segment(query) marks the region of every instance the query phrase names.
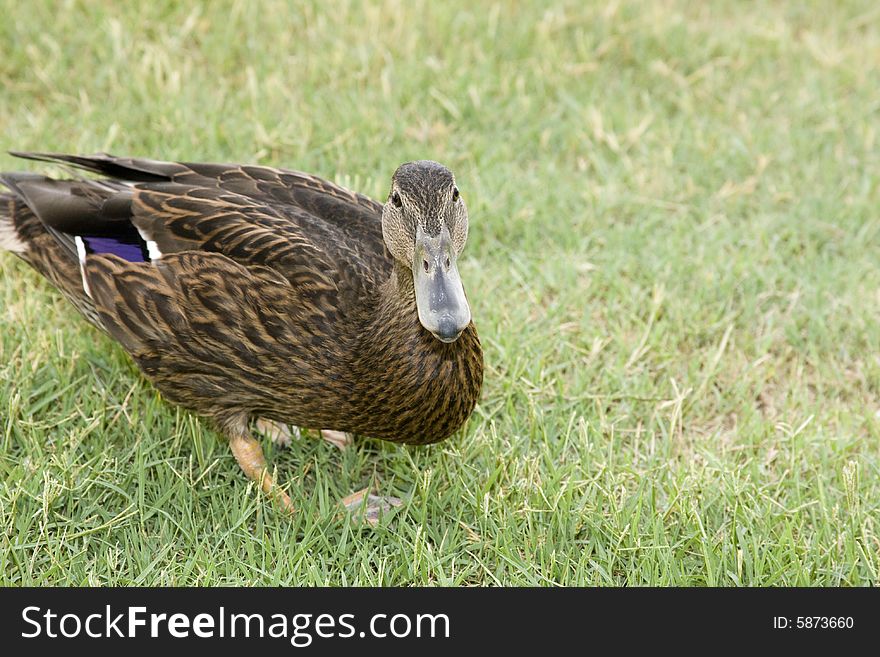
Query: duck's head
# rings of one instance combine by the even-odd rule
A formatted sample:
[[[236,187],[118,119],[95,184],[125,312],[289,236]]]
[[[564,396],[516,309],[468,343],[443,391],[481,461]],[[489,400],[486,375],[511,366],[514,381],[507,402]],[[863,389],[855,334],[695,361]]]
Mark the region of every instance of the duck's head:
[[[452,173],[441,164],[431,161],[417,161],[401,165],[394,174],[388,199],[383,208],[382,223],[384,240],[391,254],[412,272],[418,316],[421,324],[439,340],[449,343],[455,341],[470,323],[471,314],[457,267],[457,259],[464,247],[468,232],[468,214]]]

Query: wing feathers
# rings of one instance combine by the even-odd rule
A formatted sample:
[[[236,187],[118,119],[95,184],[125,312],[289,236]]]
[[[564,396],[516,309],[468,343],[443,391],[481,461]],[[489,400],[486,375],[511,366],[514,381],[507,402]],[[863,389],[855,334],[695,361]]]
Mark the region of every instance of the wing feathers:
[[[242,362],[252,363],[254,353],[284,353],[280,345],[303,341],[296,353],[308,353],[311,333],[343,320],[389,276],[392,265],[381,234],[380,204],[321,179],[302,173],[256,166],[162,162],[98,154],[91,156],[38,153],[15,153],[25,158],[71,165],[108,178],[99,180],[56,180],[31,174],[9,174],[2,179],[36,213],[31,222],[69,254],[64,280],[87,287],[90,297],[79,290],[79,303],[132,354],[145,362],[178,357],[184,362],[210,361],[212,354],[235,353]],[[76,236],[85,255],[83,280],[79,278]],[[117,257],[141,250],[141,257]]]
[[[148,374],[167,370],[218,374],[228,368],[247,371],[256,377],[265,375],[263,369],[280,359],[286,362],[292,361],[298,339],[295,327],[317,311],[277,274],[264,268],[253,270],[243,267],[221,254],[190,253],[168,255],[157,265],[127,262],[115,256],[88,255],[85,268],[95,307],[108,333],[122,344]]]

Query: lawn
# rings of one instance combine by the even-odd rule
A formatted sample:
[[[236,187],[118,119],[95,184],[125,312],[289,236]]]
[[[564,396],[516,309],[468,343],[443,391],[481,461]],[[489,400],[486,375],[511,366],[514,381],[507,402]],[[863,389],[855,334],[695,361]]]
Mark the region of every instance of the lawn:
[[[254,162],[310,171],[382,200],[399,163],[429,157],[452,167],[471,214],[470,240],[459,265],[486,354],[484,398],[463,431],[440,445],[415,449],[365,440],[344,453],[314,437],[266,451],[300,511],[292,520],[279,513],[240,472],[226,444],[198,418],[163,401],[118,346],[88,325],[48,284],[9,253],[0,256],[0,583],[8,585],[309,585],[876,585],[880,579],[880,190],[880,12],[875,2],[765,3],[400,2],[204,3],[0,2],[0,148],[114,153],[168,159]],[[404,506],[373,529],[339,514],[338,499],[367,485],[406,499]],[[0,170],[62,171],[1,155]]]

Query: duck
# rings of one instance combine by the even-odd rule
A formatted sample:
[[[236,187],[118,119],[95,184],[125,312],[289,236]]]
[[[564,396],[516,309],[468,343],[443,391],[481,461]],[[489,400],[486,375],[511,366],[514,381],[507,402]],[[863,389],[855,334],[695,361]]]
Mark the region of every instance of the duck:
[[[306,172],[254,165],[176,162],[98,154],[86,156],[57,153],[11,152],[12,156],[64,166],[72,174],[66,180],[28,172],[0,173],[6,192],[0,191],[0,248],[10,251],[47,279],[86,320],[117,342],[164,398],[206,419],[227,440],[240,469],[285,511],[294,511],[289,495],[275,481],[259,439],[267,433],[282,444],[301,429],[314,430],[341,447],[356,436],[421,446],[444,440],[464,426],[479,400],[483,381],[483,353],[457,263],[468,238],[468,211],[451,170],[431,160],[405,162],[394,171],[385,204]],[[351,510],[359,509],[372,519],[401,500],[373,495],[364,490],[342,501]]]

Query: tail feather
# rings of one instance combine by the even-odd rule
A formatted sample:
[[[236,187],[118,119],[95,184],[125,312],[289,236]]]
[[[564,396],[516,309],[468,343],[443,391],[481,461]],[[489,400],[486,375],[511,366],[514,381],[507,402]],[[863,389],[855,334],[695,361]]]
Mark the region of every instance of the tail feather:
[[[0,194],[0,249],[6,250],[18,254],[24,254],[27,250],[27,244],[18,232],[14,222],[16,199],[12,195]]]
[[[64,295],[85,318],[100,329],[104,330],[94,306],[84,288],[73,237],[62,233],[44,224],[24,200],[15,195],[0,193],[0,248],[14,253],[41,274]],[[19,193],[10,186],[15,194]]]

